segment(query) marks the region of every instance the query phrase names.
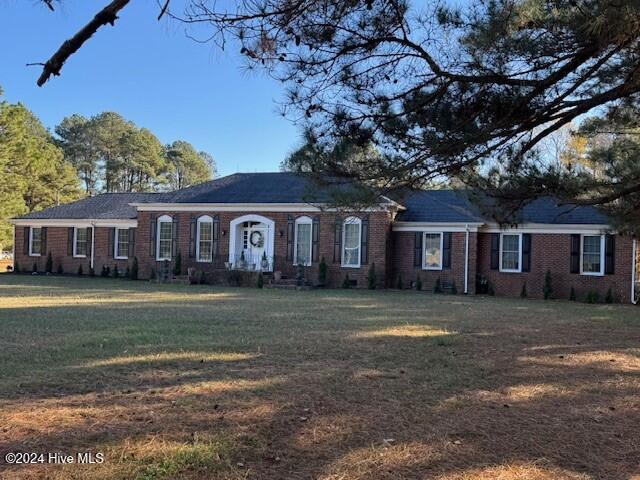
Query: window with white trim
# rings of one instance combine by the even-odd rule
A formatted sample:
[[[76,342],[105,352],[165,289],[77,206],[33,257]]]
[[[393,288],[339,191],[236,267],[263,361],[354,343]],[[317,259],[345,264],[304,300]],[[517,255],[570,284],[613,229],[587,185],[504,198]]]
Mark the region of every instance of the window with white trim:
[[[172,256],[172,246],[173,224],[173,218],[167,215],[163,215],[157,219],[157,242],[156,246],[157,252],[157,261],[171,260]]]
[[[119,259],[127,259],[129,250],[129,228],[115,228],[115,232],[114,239],[115,237],[114,246],[115,249],[114,254],[114,258]]]
[[[361,219],[354,217],[349,217],[343,222],[342,255],[342,266],[355,268],[360,267],[361,230]]]
[[[522,258],[522,238],[521,234],[510,234],[502,233],[500,239],[500,271],[505,272],[521,272]]]
[[[74,230],[73,256],[82,258],[86,257],[87,253],[88,235],[88,229],[75,227]]]
[[[310,266],[312,263],[312,219],[306,216],[297,218],[295,222],[295,233],[294,254],[295,264],[297,265],[301,264],[305,266]]]
[[[29,234],[29,256],[41,256],[42,234],[42,229],[35,227],[30,227]]]
[[[211,262],[213,253],[213,219],[209,216],[205,215],[198,218],[197,223],[197,232],[196,257],[198,262]]]
[[[442,233],[435,233],[425,232],[423,241],[424,249],[424,258],[423,267],[428,270],[442,270],[442,257],[443,237]]]
[[[603,235],[581,235],[581,273],[585,275],[604,275],[604,268],[605,244]]]

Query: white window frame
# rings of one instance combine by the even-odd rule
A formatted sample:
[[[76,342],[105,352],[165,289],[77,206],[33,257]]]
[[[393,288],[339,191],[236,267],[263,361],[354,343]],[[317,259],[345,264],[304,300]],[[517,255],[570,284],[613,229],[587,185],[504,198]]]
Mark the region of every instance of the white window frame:
[[[129,228],[123,228],[115,227],[114,236],[114,259],[128,259],[128,254],[130,241],[131,241]],[[119,255],[119,241],[118,236],[120,231],[128,231],[129,237],[127,244],[127,251],[126,255]]]
[[[88,256],[85,254],[77,254],[77,233],[80,228],[84,229],[85,231],[88,230],[86,227],[74,227],[73,242],[73,257],[76,258],[85,258]],[[87,236],[86,242],[87,244],[87,249],[86,249],[88,252],[88,248],[89,242],[90,240],[88,235],[88,231],[86,232]]]
[[[196,224],[196,261],[200,263],[211,263],[213,260],[213,246],[214,242],[213,233],[214,235],[213,226],[213,218],[207,215],[203,215],[198,218]],[[201,259],[200,256],[200,225],[203,223],[211,223],[211,253],[212,257],[211,260]]]
[[[604,276],[605,268],[605,234],[581,234],[580,239],[580,274],[587,276]],[[600,237],[600,272],[585,272],[583,268],[584,258],[584,237]]]
[[[499,271],[506,273],[522,273],[522,258],[523,250],[522,233],[505,232],[500,234],[499,259]],[[504,235],[514,236],[518,236],[518,269],[503,269],[503,239]]]
[[[41,253],[34,253],[33,250],[33,233],[34,229],[39,229],[40,231],[40,241],[42,246],[42,228],[40,227],[30,227],[29,230],[29,256],[37,257],[41,257]]]
[[[303,216],[296,219],[294,223],[294,248],[293,261],[297,266],[298,252],[298,225],[305,224],[311,225],[310,235],[309,240],[309,261],[303,264],[303,266],[311,266],[313,261],[312,257],[313,243],[313,222],[311,218],[307,216]]]
[[[422,253],[423,259],[422,266],[423,270],[427,270],[438,271],[443,269],[443,232],[423,232],[422,247],[423,251]],[[436,235],[436,234],[440,236],[440,253],[439,266],[435,267],[431,266],[427,266],[426,261],[426,236],[429,235]]]
[[[359,217],[347,217],[343,222],[342,227],[342,234],[341,257],[341,266],[344,268],[361,268],[362,225],[362,221]],[[345,248],[346,226],[348,224],[358,224],[358,247],[357,264],[345,264]]]
[[[171,223],[171,238],[173,241],[173,218],[168,215],[161,215],[156,221],[156,261],[172,261],[171,249],[168,257],[161,257],[160,254],[161,224],[164,223]]]

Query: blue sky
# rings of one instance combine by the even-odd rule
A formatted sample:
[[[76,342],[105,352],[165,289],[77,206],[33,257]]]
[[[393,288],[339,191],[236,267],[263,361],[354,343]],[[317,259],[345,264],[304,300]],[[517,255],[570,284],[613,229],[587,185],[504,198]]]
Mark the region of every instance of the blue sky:
[[[35,86],[41,67],[25,67],[26,63],[44,61],[69,37],[90,19],[105,1],[65,0],[54,13],[42,7],[37,0],[1,0],[0,9],[0,84],[8,101],[25,103],[51,130],[64,117],[74,113],[90,116],[103,111],[114,111],[155,133],[164,144],[180,138],[190,142],[197,148],[213,154],[221,175],[237,172],[274,171],[284,156],[300,143],[299,129],[278,114],[277,100],[282,98],[283,87],[262,73],[245,71],[237,51],[222,52],[211,45],[198,44],[184,35],[184,26],[165,20],[157,21],[158,8],[154,0],[133,1],[123,10],[115,27],[104,27],[64,66],[61,77],[54,77],[43,87]]]

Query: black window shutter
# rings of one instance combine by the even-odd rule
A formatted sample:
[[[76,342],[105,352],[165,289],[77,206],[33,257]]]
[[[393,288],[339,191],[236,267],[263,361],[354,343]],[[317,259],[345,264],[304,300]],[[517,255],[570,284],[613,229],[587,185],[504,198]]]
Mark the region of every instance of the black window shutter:
[[[149,254],[152,258],[156,256],[156,232],[157,226],[156,217],[153,215],[150,216],[150,221],[149,226],[150,224],[149,245]]]
[[[23,242],[23,254],[28,256],[29,252],[29,242],[31,227],[24,227],[23,232],[23,237],[24,235]]]
[[[312,224],[312,262],[319,262],[319,228],[320,220],[319,216],[314,216]]]
[[[136,229],[134,228],[129,228],[129,249],[128,256],[132,259],[135,255],[135,237]]]
[[[40,254],[44,256],[47,252],[47,227],[42,227],[41,230],[41,249]]]
[[[422,267],[422,252],[423,232],[415,232],[414,239],[414,267]]]
[[[74,232],[74,228],[69,226],[68,231],[67,252],[68,257],[73,255],[73,246]]]
[[[491,236],[491,245],[490,268],[493,270],[499,270],[499,259],[500,237],[500,233],[492,233]]]
[[[452,233],[450,232],[443,232],[443,250],[442,254],[444,259],[442,260],[444,269],[450,269],[451,267]]]
[[[333,263],[340,263],[341,259],[342,237],[342,219],[336,216],[334,227],[334,240],[333,259]]]
[[[609,234],[605,236],[605,274],[614,274],[615,270],[615,236]]]
[[[189,253],[189,257],[194,258],[196,254],[196,245],[197,223],[197,219],[191,216],[190,223],[190,234]]]
[[[525,233],[522,236],[522,263],[521,272],[530,272],[531,266],[531,251],[532,247],[531,238],[531,234]]]
[[[287,261],[293,261],[294,243],[294,229],[295,221],[293,216],[289,215],[287,222],[287,250],[286,257]]]
[[[91,257],[93,246],[93,229],[94,228],[90,227],[86,229],[87,235],[87,257]]]
[[[173,217],[172,228],[172,258],[176,258],[178,251],[178,217],[177,215]]]
[[[212,262],[215,262],[216,257],[218,253],[219,237],[219,225],[220,223],[218,214],[213,217],[213,235],[212,258]]]
[[[116,228],[114,227],[109,228],[108,246],[108,250],[107,254],[108,258],[110,258],[114,257],[115,251],[115,242],[118,240],[115,238],[116,232]]]
[[[570,246],[570,273],[580,273],[580,234],[572,234],[570,238],[571,243]]]
[[[367,216],[362,219],[361,224],[361,264],[368,264],[369,248],[368,249],[369,242],[369,217]]]

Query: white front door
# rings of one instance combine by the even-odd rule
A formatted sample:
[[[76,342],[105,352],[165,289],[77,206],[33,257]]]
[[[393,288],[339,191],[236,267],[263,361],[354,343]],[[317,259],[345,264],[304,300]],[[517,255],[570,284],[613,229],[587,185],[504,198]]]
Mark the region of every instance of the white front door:
[[[256,270],[260,270],[262,265],[263,257],[266,251],[267,235],[267,229],[265,225],[261,224],[251,224],[248,226],[243,228],[242,237],[243,253],[247,267]]]

